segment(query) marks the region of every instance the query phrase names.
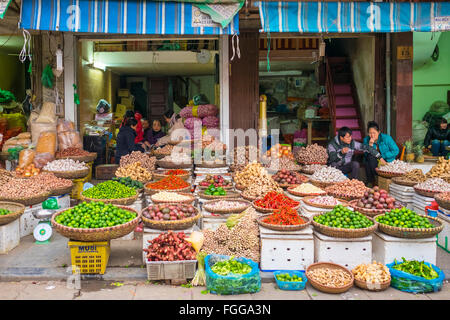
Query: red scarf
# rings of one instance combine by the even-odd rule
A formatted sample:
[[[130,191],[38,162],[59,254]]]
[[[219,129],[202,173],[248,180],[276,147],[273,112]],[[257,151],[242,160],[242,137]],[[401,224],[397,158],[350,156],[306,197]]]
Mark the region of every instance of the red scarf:
[[[143,141],[144,132],[142,127],[141,118],[142,120],[142,115],[138,112],[136,112],[135,115],[135,119],[136,119],[138,123],[137,122],[136,133],[137,135],[135,139],[135,143],[139,143],[139,142]]]

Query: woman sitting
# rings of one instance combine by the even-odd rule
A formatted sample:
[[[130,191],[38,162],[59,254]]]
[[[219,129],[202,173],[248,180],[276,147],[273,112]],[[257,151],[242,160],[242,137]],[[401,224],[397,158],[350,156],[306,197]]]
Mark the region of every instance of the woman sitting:
[[[364,145],[369,145],[377,149],[377,150],[381,155],[380,164],[384,166],[387,162],[391,162],[395,159],[399,152],[399,148],[391,136],[380,132],[378,124],[374,121],[370,121],[368,124],[368,136],[365,137],[363,141]],[[365,154],[365,167],[368,186],[372,186],[375,181],[376,172],[375,170],[378,166],[378,161],[375,157],[370,154]]]
[[[162,125],[160,120],[153,120],[152,127],[151,129],[149,126],[149,121],[145,119],[142,120],[142,124],[144,131],[144,142],[147,147],[150,147],[154,145],[158,142],[158,140],[164,136],[164,134],[162,130]]]
[[[450,132],[446,118],[442,118],[437,121],[435,126],[429,128],[429,129],[424,140],[424,144],[427,148],[431,150],[433,156],[442,156],[446,157],[448,153],[447,147],[450,145]]]
[[[122,156],[129,154],[134,151],[139,151],[144,152],[143,144],[141,143],[135,144],[136,132],[137,124],[137,120],[134,118],[128,118],[120,129],[116,139],[116,148],[115,163],[120,165],[120,160]]]
[[[182,118],[171,110],[169,110],[164,114],[164,118],[167,123],[168,123],[169,127],[169,129],[167,135],[161,138],[157,141],[156,146],[161,146],[167,144],[172,140],[171,135],[178,129],[185,129]]]

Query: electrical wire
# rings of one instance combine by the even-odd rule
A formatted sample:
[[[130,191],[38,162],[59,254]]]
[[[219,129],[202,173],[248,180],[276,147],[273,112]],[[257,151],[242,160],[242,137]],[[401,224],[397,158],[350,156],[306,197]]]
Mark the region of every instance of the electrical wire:
[[[29,32],[25,29],[23,31],[24,40],[24,44],[22,49],[19,55],[19,59],[23,64],[26,60],[28,58],[31,63],[31,55],[30,51],[31,36]]]

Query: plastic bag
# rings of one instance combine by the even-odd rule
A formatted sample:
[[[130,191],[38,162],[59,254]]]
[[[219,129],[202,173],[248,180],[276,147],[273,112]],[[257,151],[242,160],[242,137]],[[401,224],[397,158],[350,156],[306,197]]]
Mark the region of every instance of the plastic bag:
[[[204,236],[202,232],[198,231],[193,231],[189,237],[184,239],[189,242],[190,242],[197,253],[198,253],[203,245],[205,237]]]
[[[83,149],[83,145],[79,132],[75,131],[66,131],[64,132],[58,133],[58,142],[59,150],[61,151],[71,147],[81,149]]]
[[[231,274],[224,277],[213,272],[211,268],[216,262],[229,259],[229,256],[221,255],[211,254],[205,257],[206,279],[206,288],[212,293],[226,295],[232,294],[255,293],[261,290],[261,281],[259,268],[257,263],[252,260],[244,258],[234,258],[239,262],[248,264],[252,269],[249,273],[241,275],[242,274]]]
[[[40,169],[44,167],[47,163],[54,160],[55,159],[53,154],[49,153],[37,153],[34,158],[33,163],[34,164],[36,168]]]
[[[57,133],[60,134],[61,132],[70,131],[75,131],[75,126],[73,122],[67,120],[61,119],[58,120],[57,129]]]
[[[43,123],[33,122],[32,121],[31,126],[32,144],[37,145],[38,140],[41,133],[42,132],[55,132],[56,134],[56,123]]]
[[[48,131],[44,132],[41,132],[38,141],[36,145],[36,152],[39,153],[49,153],[53,155],[55,154],[56,150],[56,133],[52,131]]]
[[[435,292],[441,290],[445,276],[443,272],[436,266],[429,263],[425,262],[426,265],[433,268],[439,275],[439,277],[434,279],[430,280],[407,273],[393,268],[396,262],[392,262],[394,263],[387,264],[391,275],[391,286],[399,290],[407,292],[418,293]]]
[[[55,123],[56,125],[56,118],[55,111],[56,107],[55,103],[49,102],[44,102],[40,112],[39,115],[35,121],[35,122],[40,123]]]
[[[34,150],[28,148],[23,150],[19,153],[19,162],[18,167],[22,169],[33,163],[34,158],[36,153],[35,152]]]
[[[195,105],[204,105],[209,104],[209,101],[207,97],[203,94],[199,94],[193,97],[194,106]]]

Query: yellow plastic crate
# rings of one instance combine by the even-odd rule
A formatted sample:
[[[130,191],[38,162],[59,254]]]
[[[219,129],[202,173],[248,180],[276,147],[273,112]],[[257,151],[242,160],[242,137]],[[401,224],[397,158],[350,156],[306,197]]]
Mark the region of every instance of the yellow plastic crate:
[[[107,266],[110,254],[110,241],[92,242],[70,241],[69,240],[68,245],[70,250],[71,258],[71,262],[72,266],[77,266],[80,270],[80,274],[104,274]]]
[[[84,183],[88,182],[89,180],[88,181],[89,176],[81,179],[76,179],[72,180],[74,185],[72,190],[71,197],[72,199],[76,199],[79,200],[81,196],[82,190],[83,192],[83,187]]]

